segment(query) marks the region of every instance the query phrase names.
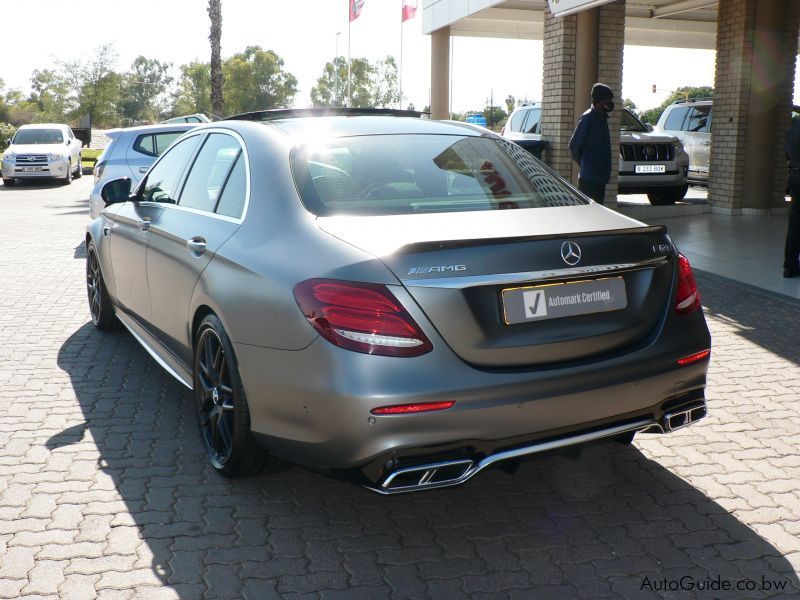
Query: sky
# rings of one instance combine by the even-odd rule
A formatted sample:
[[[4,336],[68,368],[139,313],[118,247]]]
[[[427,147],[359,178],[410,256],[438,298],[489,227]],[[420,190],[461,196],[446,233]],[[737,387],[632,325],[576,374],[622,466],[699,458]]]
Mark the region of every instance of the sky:
[[[57,60],[69,60],[90,55],[101,44],[111,43],[118,55],[118,69],[125,70],[138,55],[174,63],[175,67],[193,60],[209,61],[207,0],[140,0],[126,5],[108,0],[94,0],[90,10],[76,10],[57,0],[38,0],[35,12],[28,3],[17,0],[0,0],[0,30],[6,58],[0,62],[0,75],[7,87],[29,91],[29,79],[34,69],[54,68]],[[390,54],[400,58],[401,34],[400,13],[402,0],[366,0],[362,15],[348,27],[348,0],[222,0],[223,20],[222,51],[223,59],[253,44],[273,50],[285,60],[285,68],[296,76],[300,87],[294,106],[303,107],[310,105],[310,91],[328,61],[336,54],[347,56],[349,32],[351,57],[366,57],[373,62]],[[540,100],[542,91],[542,41],[454,37],[452,45],[452,103],[454,112],[482,109],[492,97],[499,106],[509,94],[518,99]],[[622,97],[631,99],[641,110],[657,106],[677,87],[684,85],[714,85],[714,51],[626,46]],[[421,34],[421,7],[416,17],[403,25],[402,79],[403,95],[419,109],[429,104],[430,76],[430,38]],[[795,98],[800,98],[800,84],[795,88]]]

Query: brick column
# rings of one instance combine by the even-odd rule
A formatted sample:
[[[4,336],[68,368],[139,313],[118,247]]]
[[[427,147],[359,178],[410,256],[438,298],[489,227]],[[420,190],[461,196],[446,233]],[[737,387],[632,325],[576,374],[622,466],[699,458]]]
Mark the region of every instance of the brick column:
[[[567,144],[580,114],[590,107],[590,90],[593,83],[599,81],[609,85],[614,92],[616,104],[621,107],[622,62],[624,42],[625,0],[618,0],[581,14],[558,18],[553,16],[548,6],[545,7],[544,24],[544,64],[542,110],[542,133],[549,146],[544,156],[547,163],[564,177],[576,182],[577,170],[573,171],[573,165]],[[612,149],[612,177],[606,191],[606,205],[615,205],[617,193],[617,161],[619,153],[620,112],[614,110],[609,119]],[[596,62],[590,63],[579,58],[587,52],[596,56]],[[586,45],[593,44],[593,49]]]
[[[786,167],[782,143],[789,126],[794,83],[800,8],[797,3],[780,0],[719,0],[716,71],[709,181],[709,198],[715,211],[731,214],[768,214],[772,207],[782,207],[786,180]]]

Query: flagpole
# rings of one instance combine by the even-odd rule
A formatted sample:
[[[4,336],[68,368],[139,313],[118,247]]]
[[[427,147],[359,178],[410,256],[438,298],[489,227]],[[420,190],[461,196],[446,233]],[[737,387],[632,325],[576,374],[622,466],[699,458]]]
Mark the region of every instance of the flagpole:
[[[402,89],[403,69],[403,36],[404,32],[403,7],[403,0],[400,0],[401,6],[401,17],[400,54],[399,77],[399,108],[402,109],[403,99]]]
[[[347,81],[347,102],[346,106],[350,107],[351,103],[351,25],[352,21],[350,13],[350,2],[353,0],[348,0],[348,58]]]

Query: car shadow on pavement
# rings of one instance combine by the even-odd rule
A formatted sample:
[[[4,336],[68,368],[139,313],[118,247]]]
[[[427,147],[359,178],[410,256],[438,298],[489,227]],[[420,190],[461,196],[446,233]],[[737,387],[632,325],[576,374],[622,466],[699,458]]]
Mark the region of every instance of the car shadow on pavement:
[[[388,497],[296,467],[274,475],[231,481],[221,478],[206,465],[197,432],[190,393],[173,380],[123,331],[103,334],[88,323],[73,333],[60,348],[57,365],[69,375],[86,423],[58,433],[46,444],[53,454],[74,452],[80,446],[97,453],[97,472],[87,490],[72,495],[71,503],[91,503],[96,528],[108,535],[107,552],[120,572],[102,580],[139,588],[146,598],[149,585],[169,587],[180,598],[268,598],[300,593],[325,593],[344,598],[515,598],[580,597],[655,597],[659,585],[711,581],[768,581],[800,590],[794,569],[779,551],[710,498],[633,447],[610,442],[588,446],[577,461],[560,452],[523,463],[515,475],[489,470],[459,488]],[[759,592],[710,593],[730,597],[765,597]]]

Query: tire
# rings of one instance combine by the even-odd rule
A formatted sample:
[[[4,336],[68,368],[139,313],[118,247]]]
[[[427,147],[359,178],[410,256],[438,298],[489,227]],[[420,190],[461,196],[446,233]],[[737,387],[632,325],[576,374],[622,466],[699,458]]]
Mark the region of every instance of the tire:
[[[78,161],[78,166],[74,174],[74,179],[78,179],[82,177],[83,173],[82,174],[83,169],[81,159],[80,161],[80,157]]]
[[[280,469],[285,463],[271,455],[255,441],[251,433],[249,409],[231,343],[219,318],[214,313],[203,318],[195,337],[193,367],[193,382],[196,409],[201,440],[208,460],[216,472],[228,478],[247,476]]]
[[[11,187],[15,185],[15,179],[11,178],[4,178],[2,179],[4,186]]]
[[[617,435],[612,438],[615,441],[620,444],[627,445],[631,445],[633,441],[637,431],[629,431]]]
[[[655,206],[673,205],[674,203],[683,199],[688,191],[688,184],[668,188],[664,188],[648,193],[648,198],[651,204]]]
[[[101,272],[96,248],[93,242],[89,242],[87,246],[86,273],[88,298],[91,318],[96,328],[105,331],[118,329],[120,324],[116,316]]]
[[[62,180],[63,185],[67,185],[71,184],[72,180],[72,165],[71,161],[69,161],[67,171],[65,176]]]

